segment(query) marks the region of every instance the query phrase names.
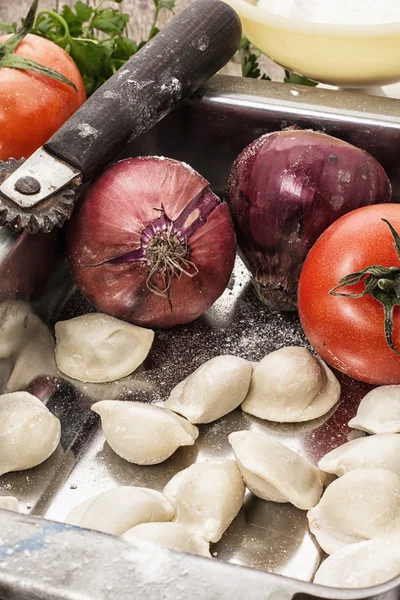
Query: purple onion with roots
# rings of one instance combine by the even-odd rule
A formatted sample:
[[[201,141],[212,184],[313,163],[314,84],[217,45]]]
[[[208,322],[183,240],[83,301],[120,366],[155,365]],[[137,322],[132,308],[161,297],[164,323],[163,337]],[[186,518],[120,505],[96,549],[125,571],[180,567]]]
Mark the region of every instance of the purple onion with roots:
[[[368,153],[343,141],[319,132],[289,129],[264,135],[248,146],[237,158],[231,170],[227,185],[226,196],[234,221],[241,256],[252,275],[256,292],[263,303],[273,310],[297,310],[297,286],[303,262],[312,246],[327,227],[344,214],[362,206],[391,201],[391,186],[383,167]]]

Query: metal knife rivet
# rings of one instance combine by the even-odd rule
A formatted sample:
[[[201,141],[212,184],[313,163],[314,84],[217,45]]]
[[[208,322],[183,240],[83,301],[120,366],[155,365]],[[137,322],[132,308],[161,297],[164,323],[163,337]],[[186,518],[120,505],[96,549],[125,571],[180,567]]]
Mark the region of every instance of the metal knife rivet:
[[[39,193],[41,188],[40,182],[34,178],[29,176],[25,176],[18,179],[15,184],[15,190],[22,194],[27,195],[31,195]]]

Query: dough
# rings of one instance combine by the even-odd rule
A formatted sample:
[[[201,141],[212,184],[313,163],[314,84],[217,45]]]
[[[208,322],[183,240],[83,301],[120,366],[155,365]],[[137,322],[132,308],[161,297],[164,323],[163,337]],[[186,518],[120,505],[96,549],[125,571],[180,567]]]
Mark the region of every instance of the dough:
[[[237,462],[246,486],[258,497],[266,500],[283,503],[289,502],[301,509],[308,509],[316,505],[321,497],[326,476],[306,459],[272,437],[262,433],[245,430],[231,433],[228,439],[234,451]]]
[[[21,301],[8,301],[0,303],[0,358],[1,364],[0,383],[5,393],[25,389],[33,379],[40,375],[52,376],[57,374],[54,355],[54,341],[49,329],[33,312],[29,304]]]
[[[372,434],[395,433],[400,432],[400,385],[388,385],[375,388],[372,390],[362,399],[355,417],[348,423],[350,427],[362,430]]]
[[[387,469],[400,475],[400,434],[383,434],[376,436],[371,436],[359,438],[344,444],[333,450],[324,456],[318,463],[319,468],[325,472],[341,476],[348,472],[356,469],[377,468]]]
[[[15,512],[19,512],[19,506],[17,498],[16,498],[12,496],[0,496],[0,509],[4,509]]]
[[[134,542],[138,539],[156,543],[162,546],[189,553],[211,558],[209,550],[209,544],[206,540],[187,530],[183,525],[176,523],[154,523],[145,523],[134,527],[127,532],[122,538],[129,542]]]
[[[136,525],[152,521],[170,521],[173,517],[175,512],[173,507],[163,494],[151,489],[129,486],[122,486],[113,488],[82,503],[73,509],[68,515],[65,523],[95,530],[114,535],[121,535]]]
[[[56,323],[55,328],[57,341],[56,350],[56,360],[58,368],[67,376],[85,382],[97,383],[114,381],[129,375],[141,365],[147,356],[154,340],[154,332],[149,329],[142,328],[103,314],[95,313],[82,316],[69,320]]]
[[[174,388],[165,404],[165,407],[184,416],[192,423],[209,423],[222,417],[235,409],[241,404],[248,393],[252,371],[252,364],[238,356],[224,355],[213,358],[206,362]]]
[[[166,409],[139,402],[119,401],[102,401],[92,405],[92,410],[101,416],[103,431],[108,443],[117,454],[129,462],[141,465],[149,465],[161,463],[171,456],[180,446],[193,445],[199,434],[198,429],[185,419]]]
[[[51,456],[60,441],[61,431],[60,421],[51,413],[41,401],[34,396],[26,392],[16,392],[8,394],[0,395],[0,475],[9,472],[28,469],[41,463]]]
[[[328,412],[339,400],[341,391],[339,382],[324,362],[313,355],[306,348],[293,346],[282,348],[265,356],[254,369],[249,392],[242,406],[242,411],[263,419],[279,422],[299,422],[311,420],[321,416]]]
[[[343,588],[359,588],[375,586],[386,582],[400,574],[400,546],[396,544],[368,540],[344,547],[327,558],[318,569],[314,578],[314,583],[327,586]]]
[[[392,541],[400,545],[400,477],[391,471],[382,469],[359,469],[348,473],[333,482],[326,490],[317,506],[308,512],[309,527],[323,550],[328,554],[336,552],[345,546],[370,539],[385,541]]]
[[[184,526],[190,531],[210,542],[217,542],[236,516],[243,505],[245,488],[236,462],[232,460],[219,460],[193,464],[188,468],[176,474],[169,482],[164,489],[164,494],[175,507],[176,512],[174,520]]]

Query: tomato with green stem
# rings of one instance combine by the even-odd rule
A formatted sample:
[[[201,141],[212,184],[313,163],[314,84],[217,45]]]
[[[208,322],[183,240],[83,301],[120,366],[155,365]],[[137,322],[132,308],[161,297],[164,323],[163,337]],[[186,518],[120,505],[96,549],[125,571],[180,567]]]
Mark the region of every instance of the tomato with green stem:
[[[24,22],[23,26],[16,34],[0,37],[0,160],[6,161],[10,158],[27,158],[50,138],[53,133],[86,101],[86,94],[82,78],[74,62],[61,48],[49,41],[28,33],[33,26],[37,4],[35,0]]]
[[[400,384],[400,236],[400,204],[383,204],[360,208],[345,215],[332,224],[319,238],[307,256],[300,278],[298,291],[300,320],[305,333],[313,347],[324,360],[337,369],[358,380],[374,384]]]

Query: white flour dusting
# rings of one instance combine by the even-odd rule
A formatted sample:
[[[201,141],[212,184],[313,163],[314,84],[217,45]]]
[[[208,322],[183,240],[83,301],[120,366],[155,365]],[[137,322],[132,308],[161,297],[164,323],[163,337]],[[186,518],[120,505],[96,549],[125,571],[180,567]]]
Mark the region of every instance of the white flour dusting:
[[[258,0],[257,6],[275,14],[286,17],[299,19],[304,21],[335,24],[351,24],[355,25],[366,24],[370,25],[400,22],[400,1],[398,0],[318,0]]]

